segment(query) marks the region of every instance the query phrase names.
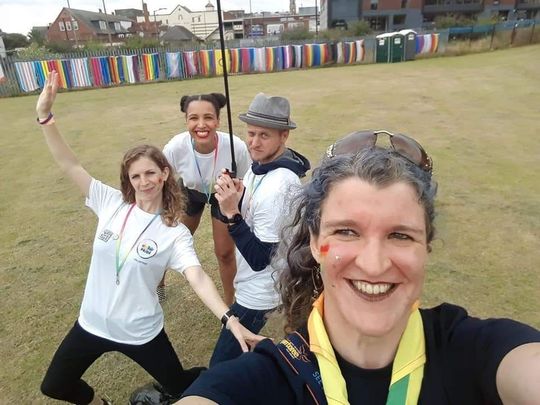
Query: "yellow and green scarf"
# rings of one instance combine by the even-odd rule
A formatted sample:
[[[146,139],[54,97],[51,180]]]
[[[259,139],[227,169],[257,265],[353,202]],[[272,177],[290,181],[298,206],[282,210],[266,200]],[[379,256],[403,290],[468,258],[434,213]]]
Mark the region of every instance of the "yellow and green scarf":
[[[423,375],[424,365],[426,361],[424,332],[420,313],[416,304],[411,313],[405,330],[401,338],[393,364],[391,381],[386,405],[413,405],[417,404],[420,392]],[[320,371],[325,395],[329,405],[349,405],[346,384],[336,359],[334,351],[326,331],[323,320],[324,306],[324,293],[314,303],[308,321],[308,329],[310,341],[310,349],[316,356]]]

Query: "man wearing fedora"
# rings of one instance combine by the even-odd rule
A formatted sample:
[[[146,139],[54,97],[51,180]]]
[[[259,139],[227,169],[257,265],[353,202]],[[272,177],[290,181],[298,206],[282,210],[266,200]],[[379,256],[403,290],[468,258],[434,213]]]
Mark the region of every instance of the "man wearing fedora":
[[[227,219],[229,233],[236,244],[237,273],[234,280],[235,290],[235,301],[226,316],[237,315],[244,326],[253,332],[258,333],[266,322],[266,314],[276,308],[280,303],[278,294],[275,288],[275,270],[270,264],[271,256],[279,241],[283,219],[289,215],[286,197],[292,186],[300,186],[300,180],[310,168],[310,163],[304,156],[285,146],[291,129],[295,129],[296,125],[290,118],[290,105],[286,98],[276,96],[271,97],[259,92],[250,105],[247,113],[238,115],[240,119],[247,124],[247,147],[253,162],[242,181],[223,174],[218,180],[215,189],[221,212]],[[231,332],[223,327],[210,362],[210,366],[241,355],[241,349]]]

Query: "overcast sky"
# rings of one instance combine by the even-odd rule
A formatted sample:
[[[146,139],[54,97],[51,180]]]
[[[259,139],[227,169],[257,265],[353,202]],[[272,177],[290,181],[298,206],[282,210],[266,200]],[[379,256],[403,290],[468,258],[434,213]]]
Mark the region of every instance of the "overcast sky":
[[[54,21],[62,8],[67,6],[67,0],[0,0],[0,29],[5,32],[27,34],[33,26],[46,26]],[[253,12],[260,11],[287,11],[289,7],[289,0],[221,0],[221,10],[243,9],[249,12],[250,4]],[[150,13],[162,7],[167,9],[159,13],[171,12],[179,4],[187,7],[193,11],[202,10],[209,0],[146,0]],[[105,0],[105,6],[108,13],[116,9],[129,8],[142,9],[142,0]],[[93,11],[103,8],[103,0],[69,0],[71,8]],[[314,1],[310,0],[296,0],[296,6],[311,6]],[[217,0],[210,0],[215,7]]]

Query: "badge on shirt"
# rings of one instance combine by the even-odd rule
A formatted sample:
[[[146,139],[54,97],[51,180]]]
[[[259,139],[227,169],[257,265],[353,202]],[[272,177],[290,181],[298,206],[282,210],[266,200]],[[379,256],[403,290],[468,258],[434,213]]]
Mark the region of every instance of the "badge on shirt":
[[[111,237],[115,240],[118,239],[118,235],[114,233],[110,230],[108,229],[104,229],[100,235],[98,237],[99,240],[101,240],[106,243],[107,242],[108,242]]]
[[[137,249],[137,254],[143,259],[148,259],[156,255],[157,251],[158,251],[158,247],[156,242],[150,239],[145,239],[138,244]]]

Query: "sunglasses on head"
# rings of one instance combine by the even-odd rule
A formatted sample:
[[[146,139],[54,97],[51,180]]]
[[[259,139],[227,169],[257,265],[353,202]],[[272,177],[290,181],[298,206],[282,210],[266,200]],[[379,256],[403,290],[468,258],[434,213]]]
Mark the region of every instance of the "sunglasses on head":
[[[339,140],[330,146],[326,152],[326,157],[330,158],[338,155],[347,154],[356,154],[361,150],[375,146],[379,134],[383,134],[388,135],[392,149],[399,154],[425,171],[431,173],[432,171],[432,161],[420,144],[413,139],[403,134],[394,134],[385,130],[367,130],[363,131],[356,131]]]

